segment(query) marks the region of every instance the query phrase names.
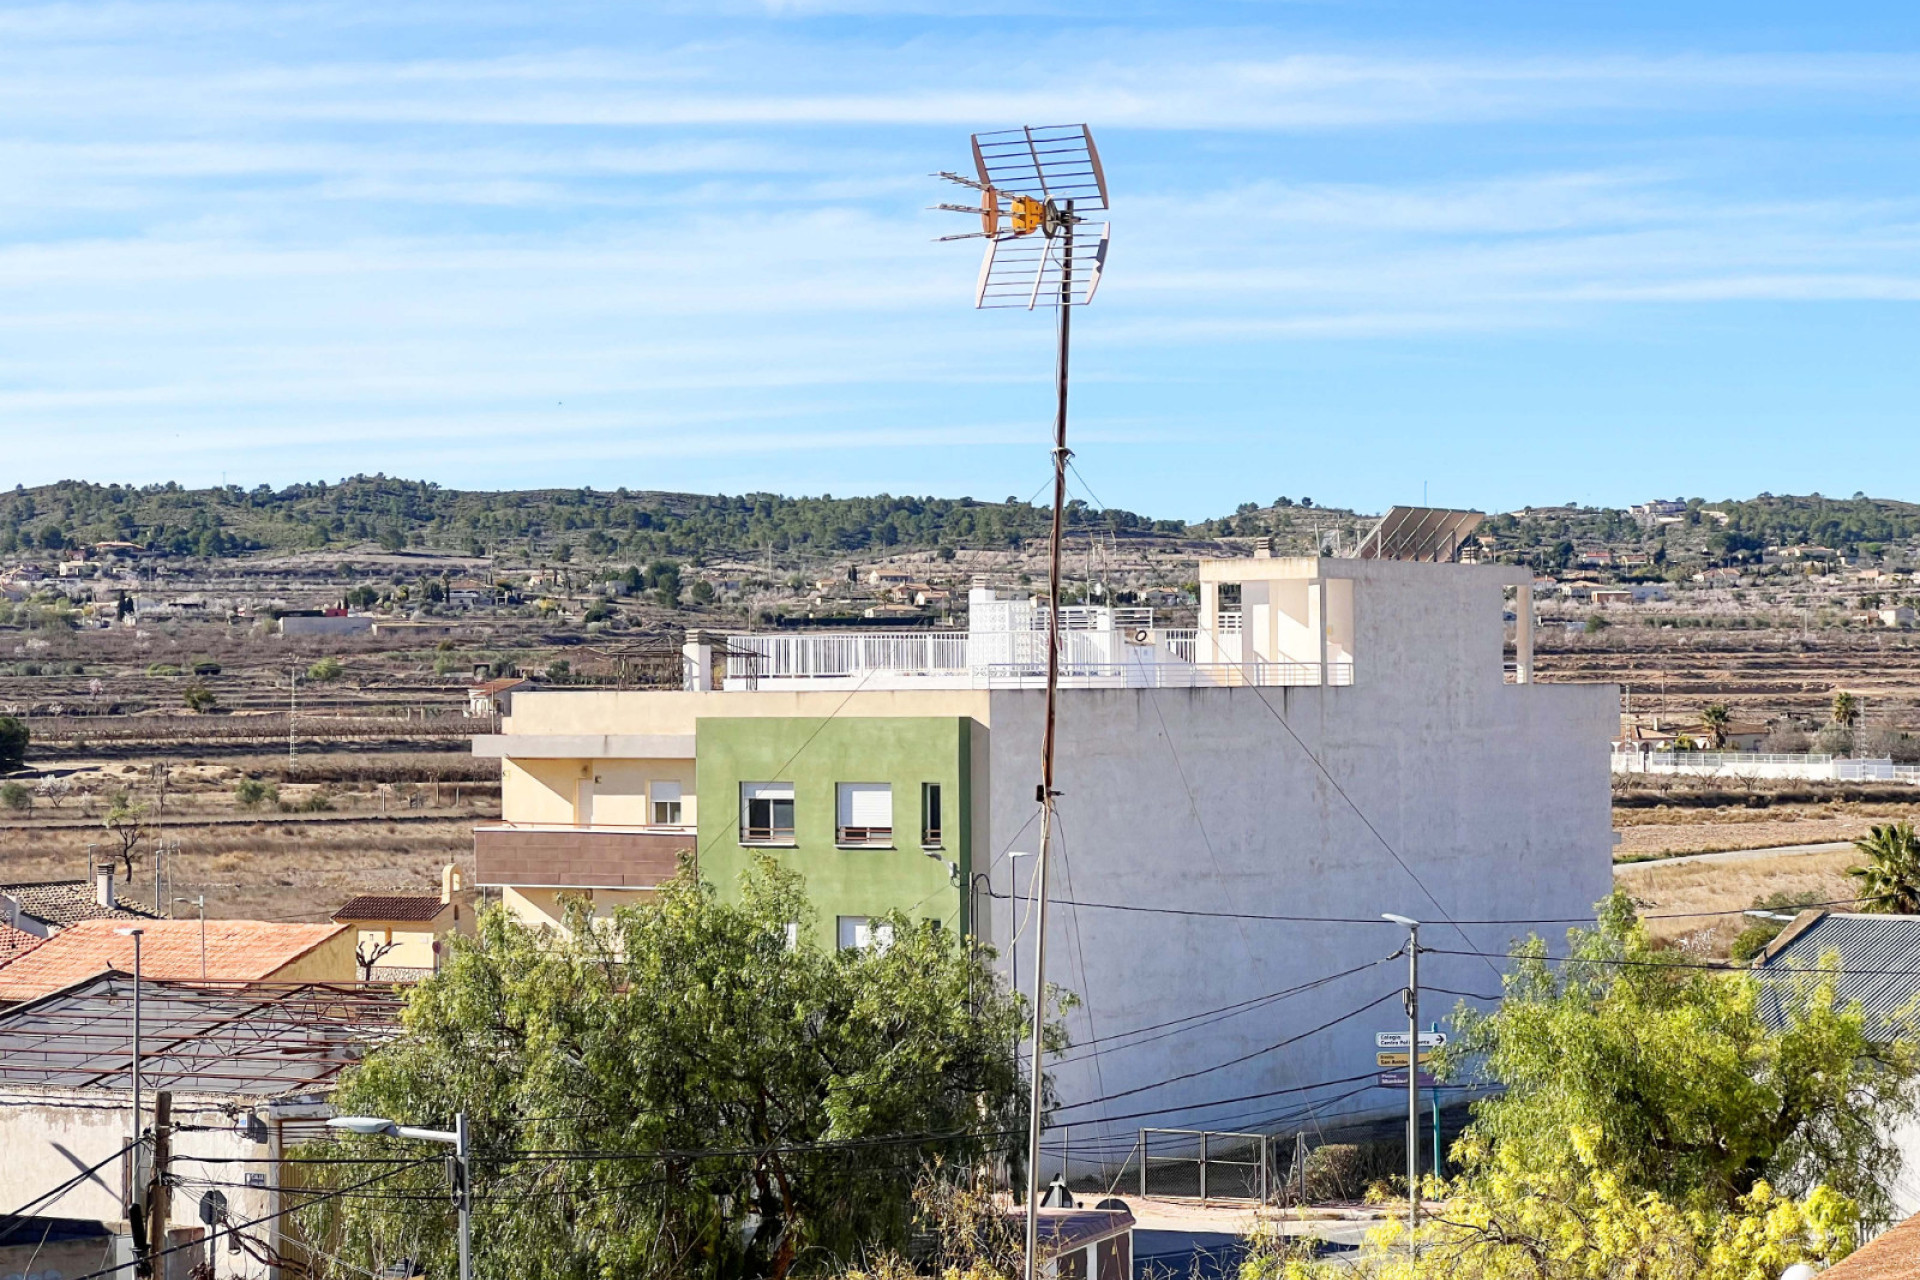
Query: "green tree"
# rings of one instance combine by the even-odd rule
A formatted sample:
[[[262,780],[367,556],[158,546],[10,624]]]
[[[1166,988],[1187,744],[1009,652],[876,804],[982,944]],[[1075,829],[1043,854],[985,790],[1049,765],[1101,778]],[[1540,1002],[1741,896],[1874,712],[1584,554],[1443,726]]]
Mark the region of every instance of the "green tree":
[[[183,691],[183,702],[187,709],[197,714],[211,711],[217,704],[217,698],[213,691],[202,682],[196,680]]]
[[[18,781],[9,781],[0,785],[0,806],[4,806],[7,810],[30,812],[34,802],[34,796],[30,789]]]
[[[1858,721],[1859,713],[1858,700],[1852,692],[1840,691],[1833,697],[1831,716],[1833,723],[1847,729],[1853,728]]]
[[[257,779],[244,778],[235,786],[235,801],[242,809],[255,810],[264,803],[278,804],[279,796],[277,785]]]
[[[114,841],[113,853],[121,859],[125,880],[132,881],[135,869],[135,860],[139,844],[146,838],[148,809],[145,803],[134,799],[125,790],[111,794],[107,813],[102,818],[102,824]]]
[[[333,1100],[335,1110],[444,1126],[454,1110],[465,1110],[473,1137],[479,1277],[781,1277],[797,1266],[819,1273],[865,1249],[905,1245],[916,1173],[935,1154],[962,1168],[1002,1149],[1023,1123],[1019,1002],[995,983],[985,957],[936,925],[895,916],[891,945],[868,951],[832,951],[788,936],[811,937],[811,915],[798,878],[766,859],[742,879],[737,905],[684,871],[648,902],[595,921],[577,906],[564,932],[528,930],[493,911],[411,995],[402,1036],[348,1072]],[[330,1200],[303,1212],[303,1227],[349,1265],[379,1270],[398,1241],[433,1274],[452,1270],[447,1216],[385,1196]],[[443,1194],[439,1164],[400,1170],[381,1185],[396,1196]],[[419,1153],[381,1138],[349,1138],[346,1153],[378,1158]],[[312,1166],[343,1185],[367,1177],[364,1164]],[[572,1159],[524,1158],[524,1151],[596,1153]]]
[[[716,592],[712,583],[704,579],[700,579],[695,581],[690,590],[691,599],[698,605],[710,605],[716,597]]]
[[[0,715],[0,769],[7,770],[19,768],[23,763],[31,737],[27,724],[19,718],[11,715]]]
[[[1869,860],[1863,864],[1849,869],[1848,874],[1857,882],[1863,900],[1862,911],[1908,915],[1920,914],[1920,841],[1911,822],[1874,825],[1868,835],[1854,842],[1854,847]]]
[[[1731,722],[1731,713],[1727,704],[1716,702],[1706,706],[1702,713],[1702,723],[1708,732],[1711,746],[1715,750],[1722,750],[1726,747],[1728,728]]]
[[[337,657],[326,656],[313,663],[307,670],[307,679],[314,682],[330,682],[339,678],[344,672],[345,666]]]
[[[1469,1142],[1457,1150],[1466,1187],[1491,1195],[1499,1178],[1552,1182],[1565,1169],[1594,1168],[1635,1193],[1651,1193],[1686,1211],[1733,1213],[1763,1183],[1796,1197],[1824,1185],[1856,1204],[1869,1221],[1884,1221],[1899,1151],[1886,1137],[1893,1123],[1913,1112],[1911,1081],[1920,1062],[1908,1027],[1892,1038],[1870,1033],[1857,1006],[1840,1007],[1830,971],[1774,981],[1780,1008],[1776,1026],[1761,1015],[1762,978],[1708,970],[1677,952],[1656,950],[1623,894],[1603,903],[1597,928],[1569,932],[1565,963],[1555,964],[1537,937],[1522,944],[1501,1005],[1490,1014],[1463,1008],[1455,1020],[1461,1034],[1442,1056],[1442,1069],[1456,1075],[1470,1062],[1475,1076],[1504,1086],[1503,1092],[1476,1104]]]

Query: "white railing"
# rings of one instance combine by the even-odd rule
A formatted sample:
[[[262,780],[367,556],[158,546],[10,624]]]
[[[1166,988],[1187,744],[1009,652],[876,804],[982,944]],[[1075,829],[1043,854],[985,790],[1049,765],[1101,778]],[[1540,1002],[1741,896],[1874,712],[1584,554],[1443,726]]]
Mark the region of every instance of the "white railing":
[[[1319,664],[1263,662],[1196,664],[1182,663],[1062,663],[1059,676],[1080,685],[1143,688],[1349,686],[1353,683],[1352,663]],[[1025,687],[1043,685],[1047,675],[1045,663],[1035,664],[991,664],[985,671],[987,687]]]
[[[1824,754],[1682,751],[1643,752],[1629,749],[1613,751],[1610,761],[1613,773],[1679,774],[1705,777],[1897,782],[1920,785],[1920,768],[1896,765],[1889,759],[1847,759]]]
[[[738,635],[728,636],[727,680],[752,680],[757,678],[798,679],[859,677],[873,671],[912,675],[957,675],[969,672],[966,632],[861,632],[840,634]]]
[[[1197,661],[1199,632],[1194,629],[1172,629],[1161,633],[1165,645],[1169,653],[1179,661],[1190,663]]]

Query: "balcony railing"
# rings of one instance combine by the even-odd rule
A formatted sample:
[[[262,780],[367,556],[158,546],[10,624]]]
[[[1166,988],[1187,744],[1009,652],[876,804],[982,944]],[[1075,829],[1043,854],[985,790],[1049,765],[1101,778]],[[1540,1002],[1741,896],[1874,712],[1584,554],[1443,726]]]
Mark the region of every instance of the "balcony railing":
[[[651,889],[674,877],[683,858],[694,855],[697,839],[694,826],[615,826],[499,822],[474,827],[477,884],[527,887]]]
[[[893,847],[893,831],[891,827],[876,827],[842,826],[837,828],[836,843],[843,847]]]
[[[785,846],[795,844],[795,830],[790,826],[746,826],[741,828],[740,843],[744,845],[762,845]]]
[[[1352,686],[1354,669],[1350,663],[1257,662],[1241,663],[1062,663],[1060,677],[1073,680],[1077,685],[1099,687],[1158,688]],[[1047,673],[1044,663],[1032,664],[996,664],[986,669],[987,687],[1026,687],[1044,684]]]

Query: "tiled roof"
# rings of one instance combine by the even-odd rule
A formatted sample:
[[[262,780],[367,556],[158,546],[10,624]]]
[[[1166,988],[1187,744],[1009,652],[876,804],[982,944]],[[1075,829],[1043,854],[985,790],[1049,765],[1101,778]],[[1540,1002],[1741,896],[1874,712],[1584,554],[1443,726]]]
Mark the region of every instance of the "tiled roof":
[[[118,921],[96,920],[74,924],[0,968],[0,1002],[31,1000],[107,970],[134,972],[134,938],[116,933]],[[210,981],[261,981],[347,928],[338,924],[296,924],[235,920],[205,921],[205,976]],[[196,920],[150,920],[143,922],[142,974],[157,980],[196,981],[202,977],[201,924]]]
[[[87,880],[64,880],[60,881],[0,884],[0,893],[15,898],[25,913],[56,927],[62,927],[93,919],[147,920],[157,918],[143,909],[123,903],[111,908],[102,907],[96,900],[94,883]]]
[[[1762,955],[1754,967],[1764,975],[1794,967],[1820,968],[1824,954],[1837,953],[1841,973],[1837,981],[1837,996],[1843,1004],[1858,1001],[1872,1029],[1904,1010],[1920,993],[1920,916],[1856,913],[1805,912]],[[1777,1016],[1777,1006],[1771,999],[1763,1004],[1763,1010]]]
[[[377,920],[432,921],[448,906],[436,896],[420,895],[386,895],[370,894],[357,896],[349,900],[333,913],[332,918],[335,922]]]
[[[1822,1274],[1822,1280],[1913,1280],[1920,1275],[1920,1216],[1914,1216],[1882,1234]]]
[[[6,924],[0,924],[0,965],[3,965],[43,942],[43,938],[35,934],[29,933]]]

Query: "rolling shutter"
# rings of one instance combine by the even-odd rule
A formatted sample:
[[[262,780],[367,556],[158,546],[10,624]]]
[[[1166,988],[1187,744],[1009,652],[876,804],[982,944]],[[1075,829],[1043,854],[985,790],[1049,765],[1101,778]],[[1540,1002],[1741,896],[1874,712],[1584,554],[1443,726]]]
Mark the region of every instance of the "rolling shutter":
[[[857,783],[841,783],[838,790],[838,821],[841,828],[889,829],[893,826],[891,784]]]

